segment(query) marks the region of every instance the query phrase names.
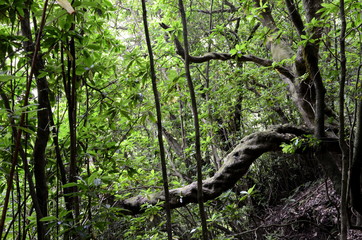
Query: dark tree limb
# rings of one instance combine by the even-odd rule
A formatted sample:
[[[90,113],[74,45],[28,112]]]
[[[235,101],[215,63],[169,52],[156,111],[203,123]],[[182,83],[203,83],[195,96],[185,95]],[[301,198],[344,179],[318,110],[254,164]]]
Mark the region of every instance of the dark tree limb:
[[[308,130],[288,125],[283,125],[281,126],[274,127],[269,130],[252,134],[243,138],[239,144],[235,147],[233,151],[226,156],[223,160],[224,163],[214,176],[204,180],[202,185],[204,201],[210,200],[215,198],[227,190],[232,188],[241,177],[246,174],[249,168],[254,161],[264,153],[272,151],[279,151],[281,143],[285,142],[287,143],[295,137],[308,133]],[[137,214],[143,212],[142,205],[147,204],[155,205],[161,201],[165,201],[165,197],[163,192],[156,193],[146,196],[137,196],[118,202],[116,205],[121,208],[125,209],[124,214]],[[184,206],[190,203],[197,203],[197,182],[193,182],[193,183],[177,189],[170,190],[170,204],[171,208],[176,208]]]
[[[236,12],[239,8],[235,7],[235,5],[234,5],[230,2],[226,0],[224,2],[224,4],[230,7],[230,9]]]
[[[361,98],[358,98],[357,116],[357,124],[355,132],[355,139],[353,149],[353,153],[351,167],[350,184],[351,198],[353,209],[357,211],[362,216],[362,208],[361,201],[362,197],[361,186],[361,179],[360,177],[362,173],[362,102]],[[362,65],[360,65],[357,72],[357,83],[359,83],[360,74],[362,69]]]
[[[293,0],[285,0],[286,5],[290,16],[293,23],[295,27],[298,32],[299,35],[305,35],[304,26],[302,19],[297,9]]]
[[[191,106],[193,115],[194,125],[194,130],[195,136],[194,140],[195,144],[195,153],[197,176],[197,200],[199,208],[199,216],[201,221],[202,235],[202,240],[209,240],[209,233],[207,227],[207,219],[204,204],[203,189],[202,191],[203,185],[202,165],[201,144],[201,137],[198,110],[194,85],[191,75],[190,66],[191,62],[190,61],[189,49],[188,36],[188,30],[186,17],[186,13],[183,0],[178,0],[179,10],[182,22],[183,34],[184,59],[185,73],[191,101]]]
[[[262,24],[258,23],[253,27],[253,28],[250,33],[249,38],[248,36],[247,41],[249,41],[253,38],[255,33],[260,26]]]
[[[237,11],[239,9],[220,9],[211,11],[207,10],[203,10],[197,9],[199,10],[194,10],[194,11],[206,14],[211,14],[226,13],[232,13]]]
[[[345,41],[346,25],[345,4],[343,0],[341,0],[339,8],[340,12],[341,27],[340,40],[339,38],[340,48],[340,70],[339,109],[339,141],[340,147],[342,151],[342,159],[341,194],[341,202],[340,206],[341,218],[340,224],[341,228],[340,233],[340,239],[347,239],[348,225],[348,197],[349,193],[348,188],[348,178],[349,162],[350,158],[349,155],[349,151],[347,143],[345,139],[345,121],[344,117],[345,109],[344,107],[345,103],[345,95],[346,73],[347,73]]]
[[[202,56],[190,56],[189,54],[189,59],[190,63],[201,63],[206,62],[212,60],[220,60],[224,61],[234,59],[237,61],[242,62],[252,62],[265,67],[272,67],[280,73],[286,77],[291,80],[294,80],[294,75],[292,71],[286,67],[280,66],[273,66],[273,61],[271,60],[260,58],[256,56],[252,55],[235,56],[228,53],[222,53],[210,52],[208,53],[207,53]],[[184,59],[185,55],[185,51],[180,42],[176,37],[174,41],[176,48],[176,53],[182,57]],[[170,28],[170,27],[163,23],[160,24],[162,28],[166,29]]]
[[[165,199],[166,221],[166,227],[169,240],[172,240],[172,228],[171,224],[172,222],[170,206],[169,201],[169,189],[168,182],[167,169],[164,144],[162,136],[162,128],[163,130],[162,122],[162,118],[160,98],[158,93],[156,72],[155,68],[155,64],[152,46],[150,37],[149,30],[147,15],[146,0],[141,0],[142,8],[145,37],[149,56],[150,64],[150,72],[152,85],[152,89],[154,94],[155,105],[157,114],[157,121],[158,139],[160,154],[162,174]]]

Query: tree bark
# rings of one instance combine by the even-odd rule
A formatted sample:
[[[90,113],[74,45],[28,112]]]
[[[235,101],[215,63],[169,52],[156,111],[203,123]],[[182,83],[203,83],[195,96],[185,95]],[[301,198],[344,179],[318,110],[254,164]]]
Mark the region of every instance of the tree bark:
[[[76,74],[76,58],[75,37],[71,35],[69,46],[70,53],[72,57],[68,59],[68,93],[68,116],[69,120],[70,140],[70,150],[69,173],[69,182],[77,182],[78,178],[77,146],[77,92],[76,85],[78,78]],[[75,220],[79,217],[80,211],[80,206],[79,197],[75,195],[70,197],[70,201],[74,212],[74,216]],[[75,193],[79,191],[78,190],[77,185],[69,188],[71,193]],[[75,31],[75,18],[70,30]]]
[[[223,160],[224,163],[214,176],[205,180],[202,182],[203,200],[205,201],[213,199],[229,189],[231,189],[240,178],[247,173],[250,166],[254,161],[264,153],[272,151],[278,151],[281,149],[280,145],[285,142],[286,143],[290,142],[291,139],[311,132],[309,130],[288,125],[283,125],[274,127],[269,130],[252,134],[243,138],[239,144],[235,147],[233,151],[226,156]],[[145,210],[141,208],[142,205],[147,203],[153,205],[165,200],[164,192],[160,192],[146,196],[137,196],[119,202],[115,205],[123,209],[122,213],[127,214],[137,214]],[[197,192],[197,182],[194,182],[186,186],[179,188],[170,190],[170,208],[176,208],[184,206],[189,203],[198,203]]]
[[[315,88],[316,93],[315,112],[315,135],[317,138],[321,138],[325,136],[324,129],[324,120],[325,98],[325,90],[320,72],[318,61],[319,59],[318,52],[319,54],[319,39],[321,36],[321,27],[314,27],[310,33],[312,36],[311,38],[317,41],[313,42],[308,42],[304,48],[304,56],[307,68]],[[306,16],[308,23],[313,19],[319,19],[320,15],[317,12],[321,7],[322,0],[303,0]]]
[[[35,54],[31,63],[33,72],[36,79],[37,93],[38,91],[37,132],[33,153],[34,165],[34,174],[36,186],[36,194],[37,200],[42,214],[37,213],[37,223],[38,227],[37,229],[38,239],[47,239],[46,234],[46,229],[44,225],[40,220],[41,217],[47,216],[48,192],[46,173],[46,158],[45,153],[50,133],[49,128],[49,120],[48,105],[50,105],[49,101],[48,92],[49,92],[48,83],[45,77],[38,78],[40,72],[44,67],[44,63],[41,55]],[[29,7],[24,9],[24,16],[21,20],[21,28],[23,36],[28,39],[24,43],[24,49],[30,57],[35,51],[35,45],[32,39],[30,20],[30,2],[27,2],[26,6]],[[45,22],[45,13],[47,6],[47,0],[44,5],[42,23],[40,24],[41,28],[39,30],[36,44],[38,44],[41,37],[42,28]]]
[[[361,189],[361,184],[362,162],[362,102],[360,99],[358,105],[357,124],[356,129],[353,155],[351,167],[350,182],[351,194],[352,206],[354,210],[356,210],[362,217],[362,206],[361,202],[362,198]]]
[[[345,1],[341,0],[339,8],[340,8],[341,31],[339,43],[340,41],[340,79],[339,102],[339,142],[342,152],[342,166],[341,189],[341,202],[340,206],[341,216],[341,221],[340,240],[347,240],[348,222],[348,180],[349,158],[349,153],[347,144],[346,144],[344,131],[345,127],[344,115],[344,111],[345,97],[344,99],[345,91],[346,72],[347,72],[346,66],[345,43],[346,24],[345,11],[345,7],[344,2]]]

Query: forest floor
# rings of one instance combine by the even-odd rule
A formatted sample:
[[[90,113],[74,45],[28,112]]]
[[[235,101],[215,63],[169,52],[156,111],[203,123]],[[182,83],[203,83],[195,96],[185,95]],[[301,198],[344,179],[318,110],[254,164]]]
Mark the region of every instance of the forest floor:
[[[274,239],[305,240],[339,239],[339,199],[330,181],[320,181],[306,184],[296,189],[292,195],[282,200],[282,203],[274,207],[270,208],[264,217],[264,224],[260,228],[267,226],[268,233],[272,235]],[[362,231],[354,230],[349,230],[348,239],[353,240],[362,240]]]

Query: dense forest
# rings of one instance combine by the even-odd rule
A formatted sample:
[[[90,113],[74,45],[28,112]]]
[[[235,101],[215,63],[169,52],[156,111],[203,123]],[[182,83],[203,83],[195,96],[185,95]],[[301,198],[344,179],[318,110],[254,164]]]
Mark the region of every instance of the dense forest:
[[[217,1],[117,0],[0,0],[0,239],[178,239],[182,240],[195,239],[362,239],[362,94],[360,77],[362,65],[362,2],[353,0],[221,0]]]

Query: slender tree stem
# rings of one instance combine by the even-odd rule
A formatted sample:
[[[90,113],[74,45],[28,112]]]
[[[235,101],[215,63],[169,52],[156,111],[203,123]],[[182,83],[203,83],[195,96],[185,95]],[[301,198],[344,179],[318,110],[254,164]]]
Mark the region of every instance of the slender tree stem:
[[[182,19],[183,31],[185,68],[186,77],[187,79],[192,106],[193,115],[194,119],[195,137],[195,147],[197,166],[197,196],[199,208],[200,220],[201,218],[202,232],[203,240],[208,240],[208,234],[206,218],[206,214],[204,208],[203,196],[202,179],[203,179],[202,174],[202,162],[201,153],[200,134],[200,130],[198,113],[195,93],[193,83],[191,77],[190,70],[189,51],[188,36],[186,16],[184,7],[183,0],[179,0],[179,6],[180,14]]]
[[[165,195],[166,224],[167,231],[169,240],[172,240],[172,224],[170,204],[170,200],[168,182],[167,169],[165,157],[165,152],[163,140],[162,135],[162,121],[161,106],[158,93],[157,84],[156,74],[155,70],[153,52],[150,37],[147,18],[147,12],[145,0],[141,0],[142,4],[143,15],[143,19],[145,35],[150,61],[150,69],[152,84],[153,93],[154,93],[155,104],[157,115],[157,119],[158,139],[160,152],[161,166],[162,170],[163,184]]]
[[[344,108],[345,100],[344,96],[345,92],[346,70],[345,42],[346,25],[344,0],[340,0],[340,16],[341,22],[340,45],[340,79],[339,102],[339,142],[342,152],[342,173],[341,196],[341,229],[340,240],[347,240],[348,220],[347,206],[348,192],[348,171],[349,165],[348,148],[345,141],[345,137],[344,130],[345,126],[344,119]]]
[[[76,182],[78,173],[77,155],[77,123],[76,125],[77,117],[77,98],[76,83],[77,79],[76,70],[76,56],[75,41],[74,36],[71,36],[69,47],[72,58],[69,63],[69,67],[71,70],[71,75],[68,80],[68,85],[70,94],[68,110],[69,121],[70,137],[70,155],[69,174],[69,178],[70,182]],[[74,210],[75,221],[80,214],[79,205],[79,200],[78,196],[71,196],[72,207]],[[72,187],[70,191],[74,193],[78,191],[76,186]],[[73,23],[70,30],[75,31],[75,23]],[[75,22],[75,15],[74,20]]]
[[[210,61],[208,61],[206,67],[205,73],[206,83],[207,92],[206,93],[206,101],[209,102],[210,96]],[[218,170],[220,166],[217,150],[214,143],[212,141],[211,146],[212,157],[215,169]],[[208,115],[210,123],[211,124],[213,124],[212,109],[211,105],[208,104]],[[209,19],[209,30],[211,33],[213,26],[213,14],[210,14]],[[213,10],[213,6],[214,2],[215,1],[211,0],[210,6],[210,10],[208,11],[212,12]],[[209,135],[211,139],[214,139],[214,135],[213,131],[209,131]],[[208,52],[211,52],[211,42],[209,39],[208,46]]]

